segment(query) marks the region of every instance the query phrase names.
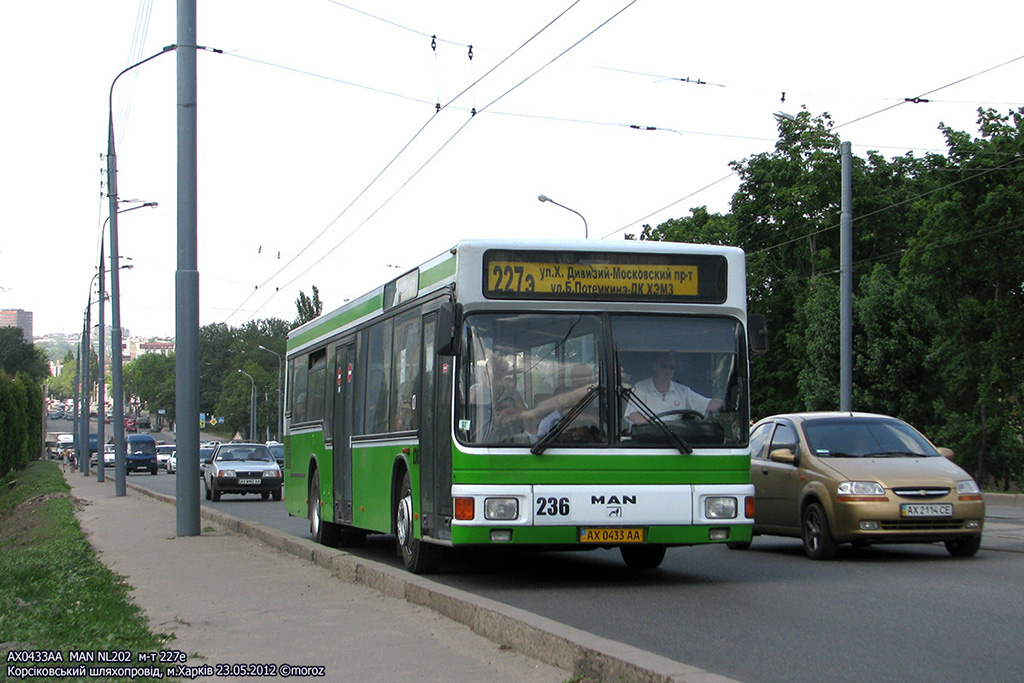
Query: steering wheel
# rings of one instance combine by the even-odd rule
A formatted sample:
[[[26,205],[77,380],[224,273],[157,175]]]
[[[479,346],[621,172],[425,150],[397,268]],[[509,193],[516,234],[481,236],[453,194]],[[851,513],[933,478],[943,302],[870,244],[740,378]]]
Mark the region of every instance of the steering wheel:
[[[704,421],[707,419],[704,414],[697,411],[686,409],[679,409],[662,412],[656,415],[664,420],[667,417],[678,416],[682,420],[695,420]]]

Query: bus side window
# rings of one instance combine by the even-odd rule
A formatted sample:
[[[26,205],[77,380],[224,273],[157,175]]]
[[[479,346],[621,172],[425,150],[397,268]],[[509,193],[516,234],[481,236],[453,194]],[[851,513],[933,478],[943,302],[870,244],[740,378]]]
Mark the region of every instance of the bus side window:
[[[303,355],[292,359],[290,363],[291,367],[289,371],[293,380],[290,397],[291,421],[297,424],[306,420],[308,364],[308,356]]]
[[[367,330],[365,335],[366,347],[360,350],[361,361],[367,372],[365,394],[363,434],[388,432],[389,428],[390,369],[391,365],[393,320],[388,319]]]
[[[307,384],[307,411],[306,420],[314,421],[324,419],[324,401],[325,383],[327,360],[326,349],[321,349],[310,354]]]
[[[395,431],[410,430],[418,427],[416,397],[418,391],[420,370],[420,318],[417,310],[415,317],[400,320],[395,327],[394,351],[395,361],[393,368],[394,374],[392,382],[391,410],[392,426]]]

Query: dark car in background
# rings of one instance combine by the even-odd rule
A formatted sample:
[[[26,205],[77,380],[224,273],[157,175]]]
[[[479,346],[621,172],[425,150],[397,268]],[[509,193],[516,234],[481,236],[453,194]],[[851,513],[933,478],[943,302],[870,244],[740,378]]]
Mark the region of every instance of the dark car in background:
[[[277,442],[268,442],[267,446],[270,450],[278,465],[283,471],[284,465],[284,444]]]
[[[864,413],[796,413],[767,417],[751,428],[751,481],[755,488],[754,536],[764,534],[801,537],[807,557],[821,561],[835,556],[839,544],[850,542],[859,545],[887,543],[943,543],[951,556],[972,557],[980,547],[986,506],[976,481],[952,461],[953,451],[938,448],[910,425],[894,417]],[[749,543],[730,544],[730,548],[745,548]]]
[[[126,468],[126,473],[141,470],[147,470],[153,475],[158,475],[157,446],[154,438],[148,434],[129,434],[127,439]]]

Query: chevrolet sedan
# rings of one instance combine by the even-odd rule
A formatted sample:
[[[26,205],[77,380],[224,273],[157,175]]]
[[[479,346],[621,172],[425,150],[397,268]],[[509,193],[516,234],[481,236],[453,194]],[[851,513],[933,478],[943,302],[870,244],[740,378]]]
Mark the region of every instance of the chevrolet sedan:
[[[952,462],[953,451],[937,448],[911,426],[893,417],[862,413],[801,413],[767,417],[756,424],[751,431],[751,477],[755,490],[755,535],[767,534],[801,538],[806,556],[818,560],[832,559],[841,543],[864,545],[879,543],[943,543],[951,556],[972,557],[980,548],[985,507],[978,485],[968,473]],[[744,548],[750,543],[735,543],[729,547]]]
[[[252,494],[259,493],[264,500],[272,498],[277,501],[282,500],[282,478],[281,471],[269,449],[262,444],[232,442],[218,445],[203,470],[205,496],[207,500],[219,501],[223,493]]]

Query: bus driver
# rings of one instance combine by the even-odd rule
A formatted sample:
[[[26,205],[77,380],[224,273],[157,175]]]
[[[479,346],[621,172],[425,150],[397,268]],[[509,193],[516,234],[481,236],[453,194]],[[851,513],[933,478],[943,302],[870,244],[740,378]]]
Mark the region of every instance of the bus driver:
[[[680,411],[692,411],[708,417],[720,411],[724,405],[723,400],[707,398],[673,379],[676,367],[674,355],[670,351],[656,355],[652,364],[653,375],[633,385],[633,393],[637,399],[658,415]],[[649,422],[641,413],[636,403],[631,399],[627,404],[624,415],[625,420],[632,424],[643,424]],[[670,415],[668,419],[679,419],[678,415]]]

